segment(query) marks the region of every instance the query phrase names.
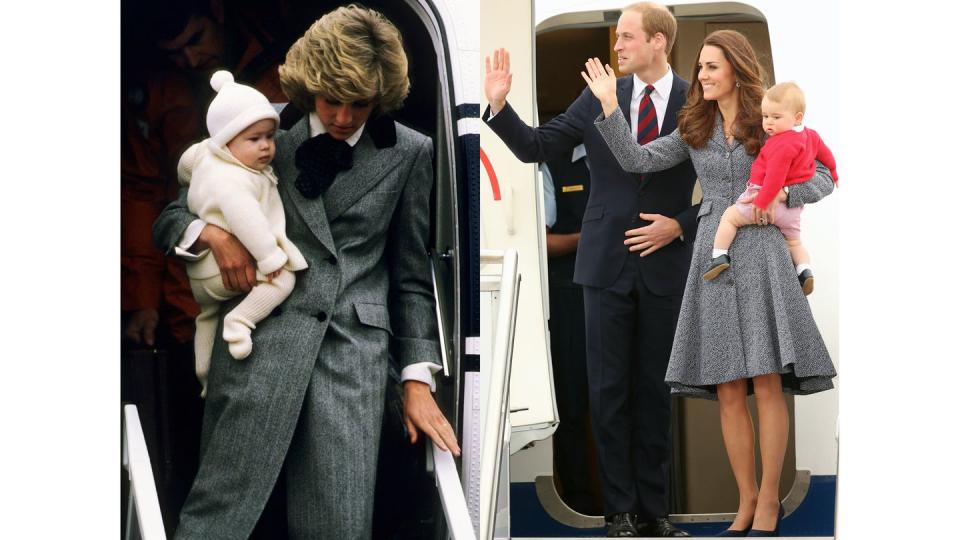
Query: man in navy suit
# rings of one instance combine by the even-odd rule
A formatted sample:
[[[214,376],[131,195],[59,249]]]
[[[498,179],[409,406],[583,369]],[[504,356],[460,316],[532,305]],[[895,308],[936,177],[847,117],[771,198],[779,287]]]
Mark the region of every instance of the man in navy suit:
[[[557,158],[583,143],[591,166],[592,185],[582,224],[573,280],[584,288],[589,397],[599,458],[608,536],[690,536],[667,522],[668,472],[670,453],[670,395],[664,380],[696,232],[698,207],[690,205],[696,176],[690,161],[658,173],[639,175],[623,171],[592,123],[601,113],[601,105],[587,88],[562,115],[535,129],[526,125],[505,100],[511,85],[508,51],[495,51],[492,66],[488,57],[484,88],[489,105],[482,118],[522,162],[538,162]],[[670,69],[667,58],[676,36],[677,22],[665,7],[647,2],[626,6],[618,22],[615,50],[620,71],[629,75],[618,79],[618,102],[641,142],[676,129],[676,115],[684,103],[688,84]]]

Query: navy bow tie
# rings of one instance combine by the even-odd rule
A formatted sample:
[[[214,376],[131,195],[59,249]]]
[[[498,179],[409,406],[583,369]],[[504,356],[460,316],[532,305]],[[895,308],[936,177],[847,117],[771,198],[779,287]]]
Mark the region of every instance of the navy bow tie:
[[[299,173],[295,183],[296,187],[305,198],[314,199],[327,191],[340,171],[351,169],[353,149],[346,141],[338,140],[325,133],[304,141],[296,150],[295,163]]]

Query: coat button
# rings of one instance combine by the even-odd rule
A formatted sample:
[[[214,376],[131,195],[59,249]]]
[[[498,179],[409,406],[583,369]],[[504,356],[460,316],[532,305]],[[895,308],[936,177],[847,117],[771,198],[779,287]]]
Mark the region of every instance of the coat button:
[[[326,260],[328,263],[332,265],[336,265],[337,263],[337,258],[333,255],[329,255]]]
[[[327,316],[326,312],[322,311],[317,314],[317,318],[320,322],[324,322],[327,320]]]

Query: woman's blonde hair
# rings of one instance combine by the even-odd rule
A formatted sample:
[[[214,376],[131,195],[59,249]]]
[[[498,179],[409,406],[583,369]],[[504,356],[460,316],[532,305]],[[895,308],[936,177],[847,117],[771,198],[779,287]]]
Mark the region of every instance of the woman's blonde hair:
[[[409,92],[408,64],[399,30],[379,12],[353,4],[328,13],[315,22],[287,53],[285,63],[278,68],[282,90],[295,106],[306,113],[314,111],[317,96],[345,103],[360,101],[375,101],[377,114],[387,113],[399,109]]]
[[[701,48],[711,46],[719,48],[731,65],[734,78],[738,86],[738,109],[735,125],[734,137],[744,145],[747,153],[751,155],[757,155],[763,143],[764,133],[762,126],[761,102],[764,94],[763,73],[755,52],[746,37],[734,30],[717,30],[706,37]],[[700,70],[698,54],[695,60],[685,105],[678,114],[678,128],[684,141],[693,148],[702,148],[713,133],[716,116],[719,110],[717,101],[704,99],[702,87],[698,80]]]

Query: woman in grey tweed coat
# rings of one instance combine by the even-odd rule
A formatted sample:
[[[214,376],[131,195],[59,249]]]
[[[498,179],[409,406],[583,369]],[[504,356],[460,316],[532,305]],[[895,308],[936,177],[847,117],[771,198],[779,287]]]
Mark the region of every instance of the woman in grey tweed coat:
[[[763,139],[760,108],[763,90],[760,68],[749,42],[736,31],[720,30],[705,38],[693,76],[701,84],[692,84],[675,132],[640,147],[616,102],[614,73],[595,59],[588,62],[584,78],[603,105],[605,118],[595,123],[624,170],[643,173],[662,170],[691,158],[704,191],[698,232],[666,378],[674,394],[719,400],[723,439],[741,495],[737,517],[724,536],[742,536],[772,536],[779,524],[779,481],[787,441],[788,417],[783,393],[806,394],[831,389],[835,370],[804,295],[782,236],[776,228],[762,226],[771,221],[767,213],[758,211],[757,227],[744,227],[731,247],[732,269],[712,282],[701,278],[709,263],[713,239],[723,210],[734,202],[743,189]],[[827,169],[820,163],[812,180],[790,187],[789,206],[817,201],[834,186]],[[759,491],[754,474],[753,427],[745,396],[756,393],[763,474]]]

